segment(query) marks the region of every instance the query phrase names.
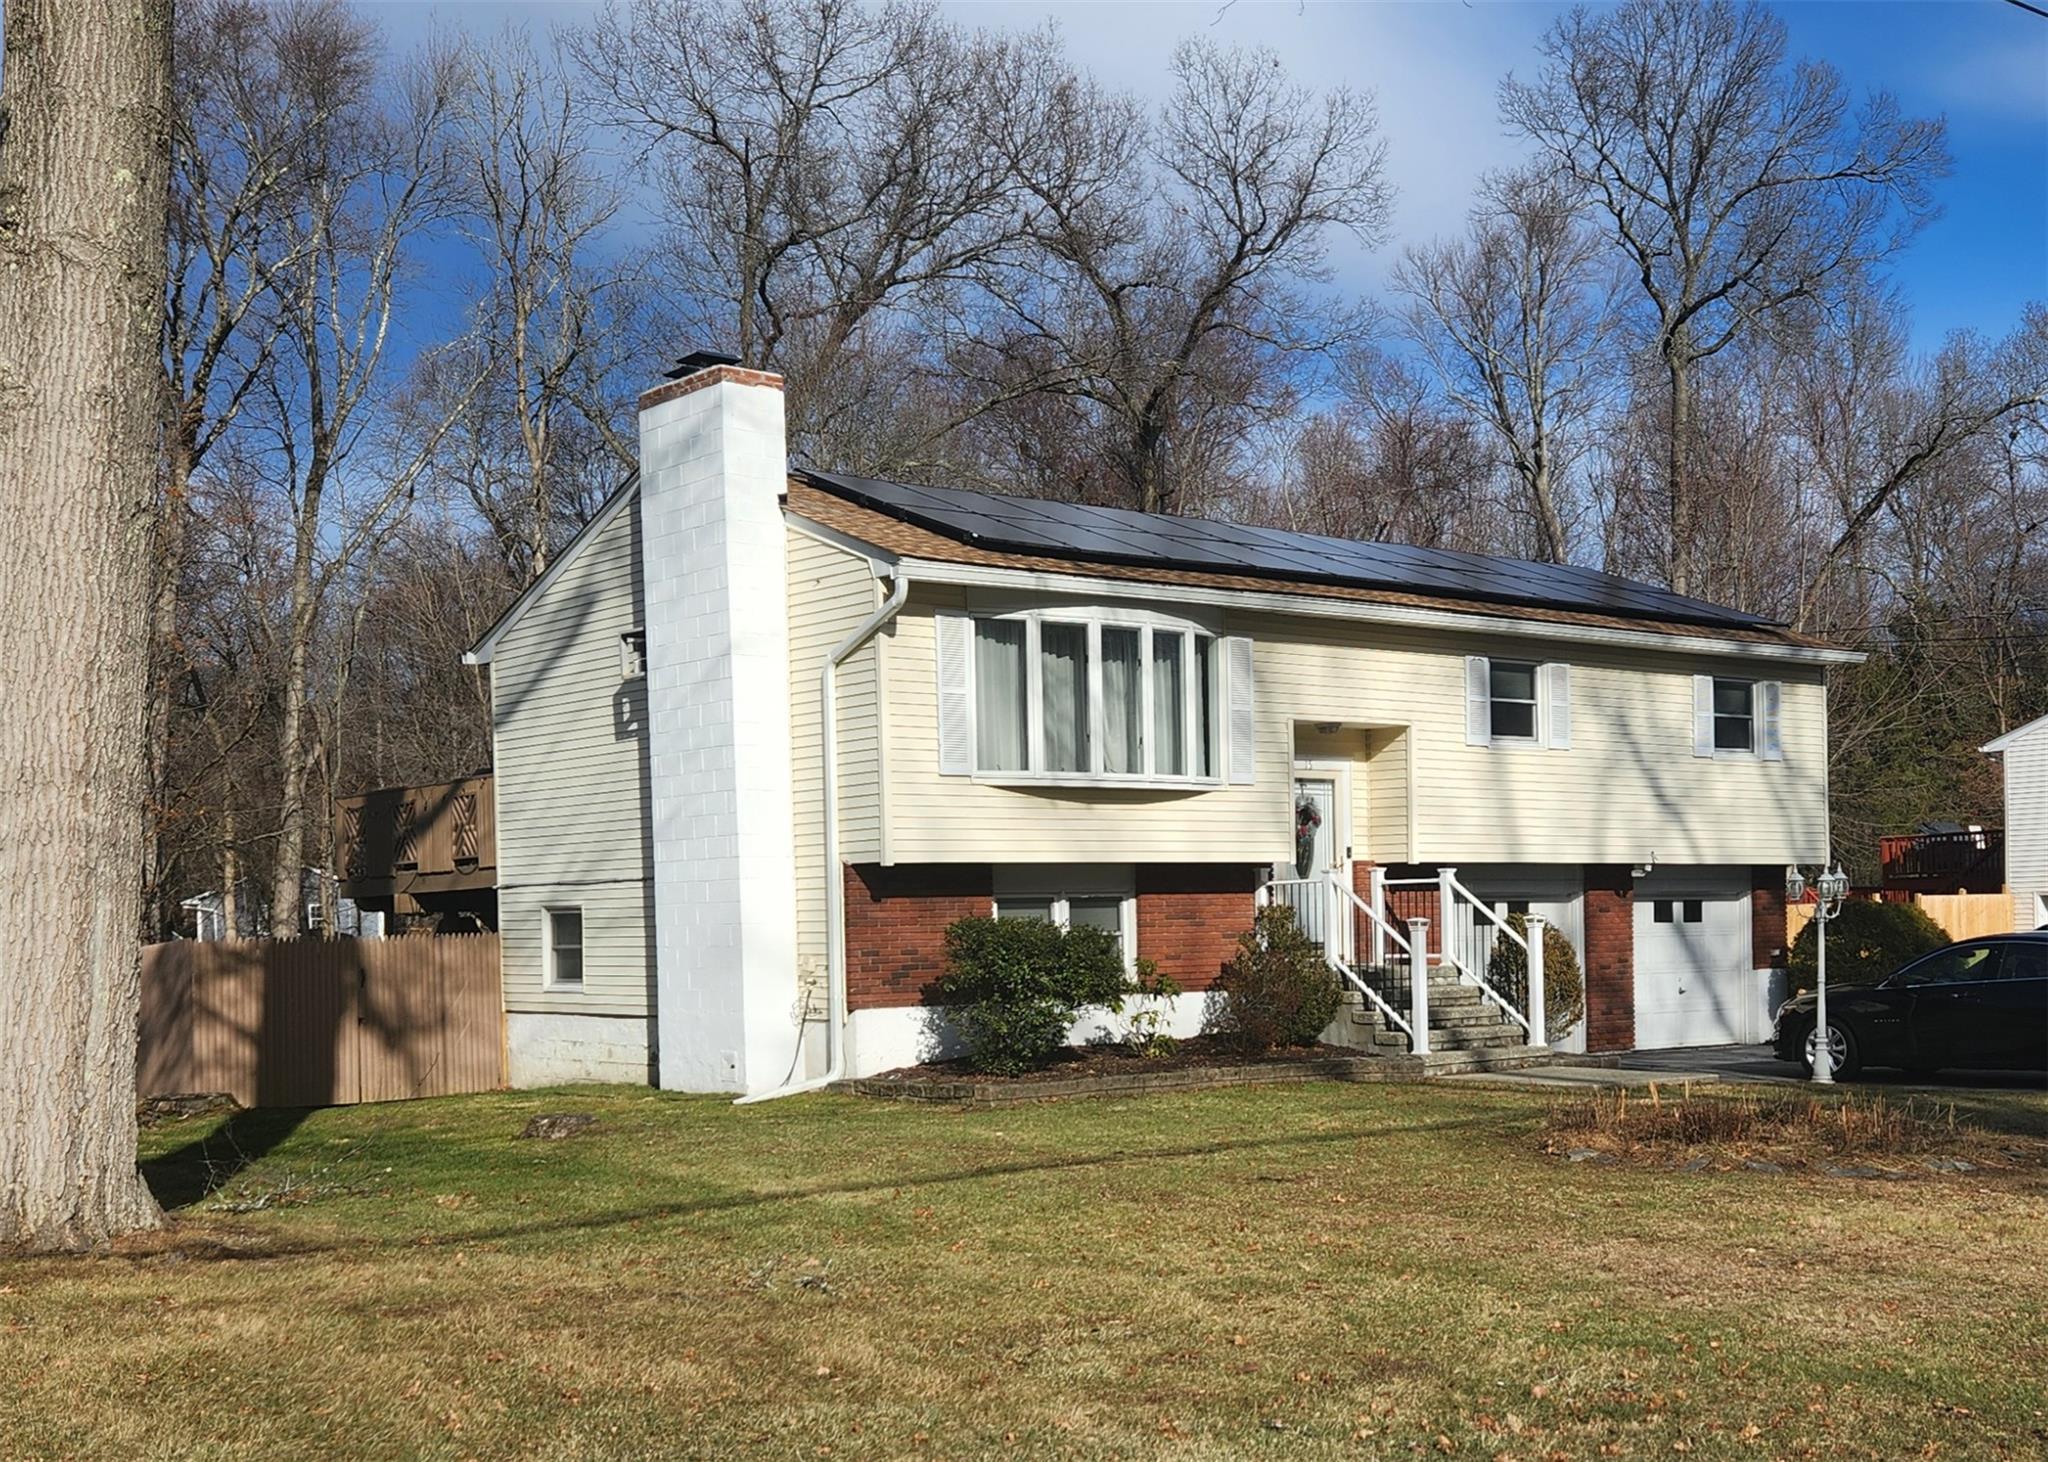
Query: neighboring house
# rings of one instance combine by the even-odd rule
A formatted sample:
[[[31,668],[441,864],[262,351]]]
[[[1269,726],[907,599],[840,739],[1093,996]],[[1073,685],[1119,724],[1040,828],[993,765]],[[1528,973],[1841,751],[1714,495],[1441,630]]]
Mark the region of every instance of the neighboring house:
[[[1588,968],[1590,1017],[1576,1038],[1596,1049],[1766,1039],[1784,943],[1783,866],[1828,857],[1825,668],[1858,658],[1763,620],[1580,569],[788,471],[781,380],[700,354],[640,400],[641,469],[471,652],[491,669],[508,1044],[514,1081],[654,1075],[663,1087],[763,1092],[835,1069],[865,1074],[920,1059],[942,1032],[921,1003],[953,919],[991,913],[1102,925],[1180,984],[1176,1029],[1197,1029],[1206,991],[1269,882],[1347,959],[1392,959],[1413,915],[1431,918],[1428,948],[1482,973],[1492,911],[1526,907],[1566,931]]]
[[[2048,716],[2043,716],[1989,743],[1981,749],[2002,759],[2005,807],[2005,879],[2013,901],[2013,928],[2020,930],[2048,927]]]
[[[495,800],[492,776],[486,771],[450,782],[386,788],[335,800],[334,848],[343,892],[364,908],[387,916],[394,929],[455,933],[497,929]]]
[[[220,890],[210,890],[181,901],[180,907],[191,917],[192,938],[201,941],[265,938],[270,934],[269,888],[245,879],[238,884],[233,933],[229,932],[226,900]],[[381,938],[387,932],[383,914],[360,908],[353,900],[337,891],[335,934],[341,937]],[[310,937],[320,937],[324,932],[323,883],[328,877],[319,868],[306,867],[301,875],[302,927]]]

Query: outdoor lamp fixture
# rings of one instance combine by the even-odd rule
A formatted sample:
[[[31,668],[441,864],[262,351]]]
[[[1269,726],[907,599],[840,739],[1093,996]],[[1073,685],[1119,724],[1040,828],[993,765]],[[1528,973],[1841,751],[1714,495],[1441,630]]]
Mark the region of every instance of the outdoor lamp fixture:
[[[1826,961],[1826,925],[1839,911],[1850,887],[1846,873],[1837,864],[1820,872],[1812,883],[1815,896],[1817,994],[1815,1028],[1807,1043],[1813,1081],[1818,1084],[1832,1084],[1834,1068],[1840,1055],[1828,1033]],[[1796,866],[1788,866],[1785,885],[1788,904],[1801,901],[1806,893],[1806,881]]]

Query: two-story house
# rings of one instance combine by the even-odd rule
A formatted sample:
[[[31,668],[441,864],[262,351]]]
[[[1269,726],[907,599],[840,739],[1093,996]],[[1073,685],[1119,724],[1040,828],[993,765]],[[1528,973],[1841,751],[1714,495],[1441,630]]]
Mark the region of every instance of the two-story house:
[[[828,1075],[873,1073],[929,1055],[936,1027],[923,1003],[950,921],[975,912],[1102,925],[1180,984],[1175,1026],[1196,1030],[1206,990],[1262,897],[1285,896],[1348,965],[1412,957],[1416,933],[1450,977],[1481,972],[1455,956],[1509,909],[1540,915],[1572,940],[1587,973],[1587,1019],[1551,1043],[1611,1049],[1766,1039],[1784,938],[1783,865],[1828,857],[1825,667],[1855,658],[1758,618],[1582,569],[788,470],[780,379],[699,354],[640,400],[641,469],[471,652],[492,671],[504,974],[512,1079],[649,1078],[666,1087],[763,1093]]]

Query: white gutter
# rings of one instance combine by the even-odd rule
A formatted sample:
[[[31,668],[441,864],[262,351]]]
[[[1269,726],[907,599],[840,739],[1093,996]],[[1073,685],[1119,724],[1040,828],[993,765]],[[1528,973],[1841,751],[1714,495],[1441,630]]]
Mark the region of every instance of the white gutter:
[[[823,865],[826,889],[827,979],[827,1065],[823,1075],[736,1099],[735,1105],[751,1104],[816,1090],[841,1080],[844,1075],[847,1013],[844,875],[839,866],[839,842],[837,821],[836,670],[896,616],[907,600],[912,582],[908,574],[898,571],[889,598],[830,652],[820,674],[822,767]]]

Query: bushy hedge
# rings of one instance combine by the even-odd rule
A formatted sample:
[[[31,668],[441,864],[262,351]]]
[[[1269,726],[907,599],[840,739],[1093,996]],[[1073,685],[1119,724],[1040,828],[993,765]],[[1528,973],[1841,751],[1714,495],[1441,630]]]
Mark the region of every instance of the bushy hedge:
[[[1545,1039],[1551,1042],[1570,1033],[1585,1016],[1585,992],[1583,972],[1571,941],[1553,924],[1545,924]],[[1523,946],[1512,939],[1497,938],[1488,964],[1487,981],[1526,1014],[1527,1010],[1528,958]],[[1509,913],[1504,920],[1510,930],[1527,940],[1527,918],[1521,913]]]
[[[1297,928],[1292,910],[1277,904],[1260,909],[1251,928],[1240,935],[1236,953],[1220,972],[1208,1016],[1209,1032],[1244,1054],[1257,1055],[1278,1047],[1314,1044],[1337,1014],[1342,995],[1320,945]]]
[[[1044,921],[971,917],[956,921],[946,930],[947,965],[936,987],[966,1045],[969,1064],[978,1071],[1008,1075],[1043,1067],[1066,1046],[1070,1029],[1082,1008],[1099,1005],[1116,1009],[1132,988],[1117,941],[1105,931],[1084,926],[1066,930]]]
[[[1877,983],[1907,963],[1952,942],[1944,931],[1916,904],[1853,899],[1845,901],[1826,928],[1829,984],[1868,985]],[[1816,946],[1818,921],[1809,921],[1791,948],[1788,964],[1793,989],[1812,989],[1818,984]]]

